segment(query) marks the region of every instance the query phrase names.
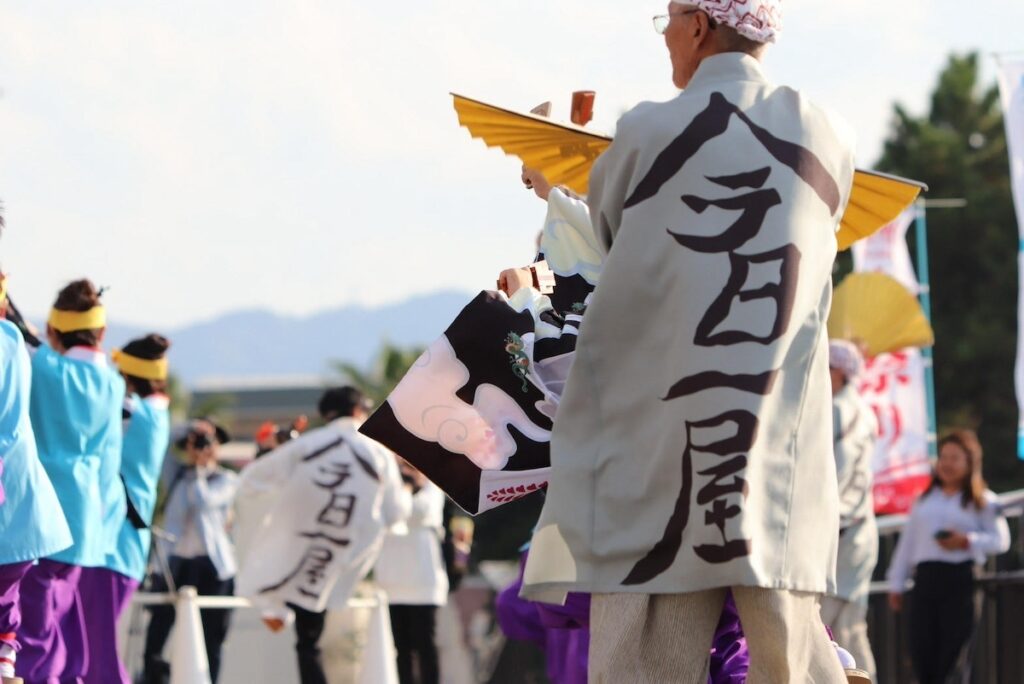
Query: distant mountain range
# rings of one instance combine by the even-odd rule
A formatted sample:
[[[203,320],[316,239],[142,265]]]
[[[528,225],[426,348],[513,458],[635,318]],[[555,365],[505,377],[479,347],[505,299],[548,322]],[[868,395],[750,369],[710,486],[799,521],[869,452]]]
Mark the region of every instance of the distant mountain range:
[[[400,346],[426,345],[441,334],[457,314],[473,298],[471,293],[439,292],[376,308],[348,306],[303,317],[282,316],[268,311],[251,310],[228,313],[211,320],[176,329],[158,331],[172,339],[171,368],[188,386],[212,377],[220,379],[285,376],[324,376],[329,374],[331,361],[340,360],[367,367],[384,341]],[[120,325],[113,321],[109,324],[106,348],[111,349],[152,330]]]

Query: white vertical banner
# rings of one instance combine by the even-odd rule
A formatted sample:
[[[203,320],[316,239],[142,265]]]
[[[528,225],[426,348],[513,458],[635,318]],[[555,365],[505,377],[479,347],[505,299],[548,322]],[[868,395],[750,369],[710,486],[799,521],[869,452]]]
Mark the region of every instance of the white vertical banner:
[[[907,348],[867,359],[864,372],[858,381],[858,392],[875,413],[879,427],[873,464],[874,478],[873,496],[876,512],[882,514],[905,513],[930,481],[931,468],[928,447],[928,424],[923,359],[919,349]],[[852,245],[855,272],[881,272],[894,278],[916,296],[920,289],[906,243],[907,230],[914,220],[914,212],[912,208],[868,238]]]
[[[1011,185],[1016,207],[1020,244],[1024,246],[1024,55],[1013,58],[999,58],[999,81],[1010,159]],[[1020,412],[1018,427],[1018,457],[1024,460],[1024,249],[1018,248],[1019,293],[1018,298],[1018,333],[1015,384]]]
[[[910,207],[893,221],[866,239],[855,242],[851,247],[855,272],[881,272],[896,280],[916,296],[920,293],[920,288],[906,242],[906,235],[915,218],[914,208]]]

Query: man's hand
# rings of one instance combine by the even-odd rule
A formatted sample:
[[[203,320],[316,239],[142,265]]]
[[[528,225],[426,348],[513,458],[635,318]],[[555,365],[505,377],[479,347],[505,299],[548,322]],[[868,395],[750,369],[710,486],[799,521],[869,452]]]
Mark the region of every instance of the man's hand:
[[[949,535],[941,539],[937,539],[937,542],[943,549],[951,551],[962,550],[968,550],[970,547],[970,541],[966,534],[952,530]]]
[[[901,612],[903,605],[903,593],[891,592],[888,596],[888,601],[890,609],[894,612]]]
[[[539,171],[529,168],[524,165],[522,168],[522,173],[521,178],[526,188],[533,189],[536,195],[543,200],[547,201],[552,187],[543,174]]]
[[[533,276],[528,268],[514,268],[512,269],[507,269],[501,272],[498,279],[498,288],[510,297],[521,288],[533,286]]]

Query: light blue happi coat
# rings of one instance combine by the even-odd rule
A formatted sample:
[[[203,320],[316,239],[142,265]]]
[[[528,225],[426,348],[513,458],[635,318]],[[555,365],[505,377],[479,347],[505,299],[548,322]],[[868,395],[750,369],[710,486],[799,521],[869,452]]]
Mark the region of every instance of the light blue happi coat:
[[[72,542],[72,537],[53,486],[39,460],[29,412],[29,401],[31,385],[31,365],[22,336],[14,325],[0,319],[0,541],[0,565],[29,561],[48,556],[69,547]]]
[[[158,482],[170,439],[170,418],[166,397],[158,395],[142,399],[133,393],[129,400],[132,407],[131,416],[124,431],[121,465],[121,473],[128,497],[144,522],[151,523],[156,503]],[[122,523],[115,547],[107,556],[106,568],[141,582],[145,576],[151,541],[150,528],[138,529],[127,519]]]
[[[30,412],[40,459],[60,499],[73,539],[73,546],[48,557],[54,560],[86,567],[104,567],[107,552],[112,549],[126,514],[124,489],[119,477],[122,442],[121,410],[125,391],[125,382],[116,371],[104,364],[62,355],[42,345],[33,356]]]

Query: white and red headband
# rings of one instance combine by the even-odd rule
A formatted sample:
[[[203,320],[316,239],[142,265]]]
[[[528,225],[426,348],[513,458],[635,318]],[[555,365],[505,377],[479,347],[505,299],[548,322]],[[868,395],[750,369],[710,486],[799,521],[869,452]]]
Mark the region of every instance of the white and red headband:
[[[760,43],[773,43],[782,29],[782,0],[672,0],[673,3],[699,8],[705,12],[715,21],[731,27],[745,37]]]

